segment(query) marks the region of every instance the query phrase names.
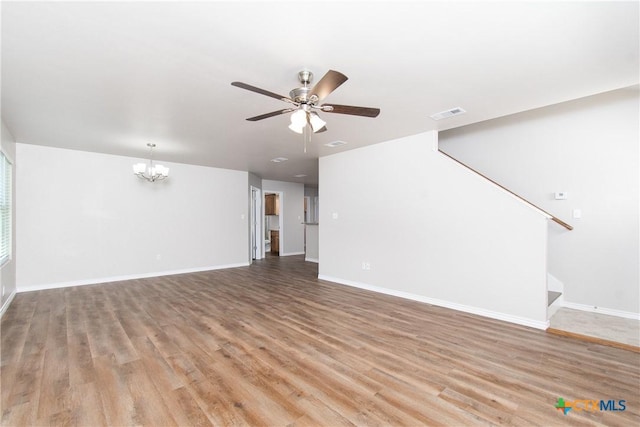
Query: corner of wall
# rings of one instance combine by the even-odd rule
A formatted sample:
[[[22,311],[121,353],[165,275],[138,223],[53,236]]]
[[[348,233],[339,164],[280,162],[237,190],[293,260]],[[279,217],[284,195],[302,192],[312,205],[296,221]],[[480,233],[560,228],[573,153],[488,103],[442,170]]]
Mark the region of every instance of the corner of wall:
[[[0,281],[2,289],[2,298],[1,296],[2,310],[1,315],[11,302],[16,292],[16,220],[15,221],[16,213],[16,190],[15,168],[16,162],[16,145],[15,140],[11,132],[6,125],[3,119],[0,119],[1,128],[0,149],[14,166],[12,169],[12,199],[11,203],[12,207],[12,218],[11,259],[0,268]]]

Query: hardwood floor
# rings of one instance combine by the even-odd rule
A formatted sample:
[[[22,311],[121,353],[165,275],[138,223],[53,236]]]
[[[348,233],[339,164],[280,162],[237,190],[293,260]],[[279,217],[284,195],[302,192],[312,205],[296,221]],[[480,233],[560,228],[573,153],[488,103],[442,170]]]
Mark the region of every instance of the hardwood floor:
[[[18,294],[1,321],[1,382],[2,426],[60,425],[99,426],[311,425],[474,425],[497,424],[520,425],[640,425],[640,354],[594,344],[458,312],[317,280],[317,264],[303,262],[302,257],[273,257],[244,268]],[[625,411],[580,411],[580,406],[565,415],[554,406],[560,396],[566,400],[626,400]]]

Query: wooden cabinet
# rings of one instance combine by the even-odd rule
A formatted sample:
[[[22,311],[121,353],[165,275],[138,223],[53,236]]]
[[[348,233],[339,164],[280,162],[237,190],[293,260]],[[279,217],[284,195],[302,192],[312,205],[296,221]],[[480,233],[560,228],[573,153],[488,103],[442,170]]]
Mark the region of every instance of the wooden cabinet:
[[[279,203],[278,196],[275,194],[268,194],[266,195],[265,196],[265,215],[279,215]]]
[[[270,242],[271,248],[271,253],[277,255],[279,255],[279,231],[277,230],[270,230],[270,236],[271,244]]]

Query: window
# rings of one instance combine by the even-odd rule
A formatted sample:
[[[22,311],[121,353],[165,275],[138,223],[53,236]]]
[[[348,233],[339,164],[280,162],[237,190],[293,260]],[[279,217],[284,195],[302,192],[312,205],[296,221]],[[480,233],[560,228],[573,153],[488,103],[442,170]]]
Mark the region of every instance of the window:
[[[11,224],[12,220],[11,215],[12,208],[11,203],[11,186],[12,169],[11,164],[4,154],[0,152],[0,233],[0,266],[9,261],[11,256],[11,234],[12,228]]]

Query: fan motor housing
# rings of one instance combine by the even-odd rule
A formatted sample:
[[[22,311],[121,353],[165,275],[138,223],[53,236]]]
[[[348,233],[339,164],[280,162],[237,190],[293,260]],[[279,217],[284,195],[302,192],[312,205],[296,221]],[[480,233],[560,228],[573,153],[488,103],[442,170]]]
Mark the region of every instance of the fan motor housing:
[[[297,103],[306,104],[312,101],[308,95],[310,94],[311,88],[305,87],[302,87],[291,90],[289,94],[290,98],[294,100]]]

